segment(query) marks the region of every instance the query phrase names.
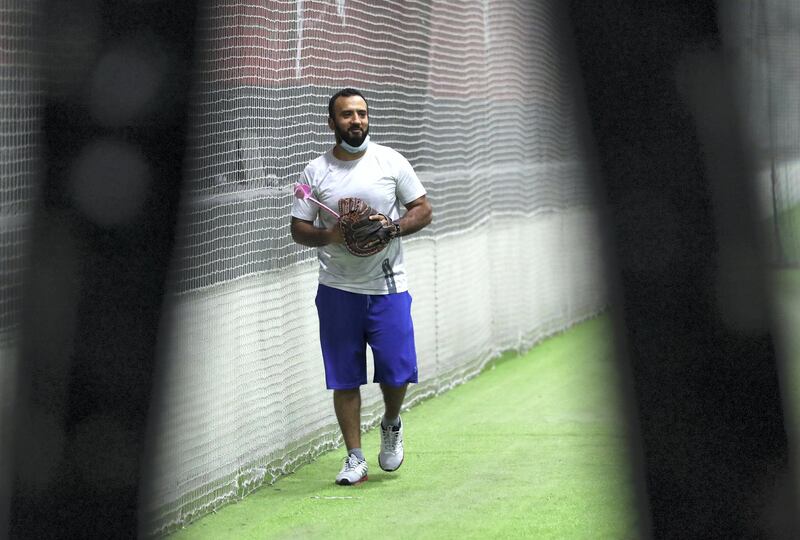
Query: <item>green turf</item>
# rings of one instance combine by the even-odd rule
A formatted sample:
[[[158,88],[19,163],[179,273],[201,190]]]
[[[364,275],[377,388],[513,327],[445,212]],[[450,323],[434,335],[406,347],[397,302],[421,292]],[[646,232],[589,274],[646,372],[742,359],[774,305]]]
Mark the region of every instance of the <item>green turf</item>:
[[[317,461],[172,535],[170,539],[330,539],[389,538],[393,539],[600,538],[619,539],[637,537],[622,428],[618,413],[606,318],[595,319],[542,343],[526,355],[497,362],[479,376],[441,396],[425,401],[404,413],[406,461],[399,471],[386,474],[377,467],[378,433],[373,429],[361,441],[370,464],[369,481],[356,487],[339,487],[332,483],[344,456],[341,449],[320,457]]]

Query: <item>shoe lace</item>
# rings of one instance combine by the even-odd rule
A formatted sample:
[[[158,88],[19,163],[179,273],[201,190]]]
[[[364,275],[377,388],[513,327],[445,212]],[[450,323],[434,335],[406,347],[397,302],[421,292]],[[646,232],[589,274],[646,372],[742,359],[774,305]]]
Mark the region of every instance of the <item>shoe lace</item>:
[[[344,463],[344,467],[345,471],[350,471],[355,470],[358,466],[360,464],[361,460],[354,455],[348,455],[345,459]]]
[[[381,432],[382,440],[383,438],[384,447],[391,449],[392,451],[396,451],[398,444],[400,440],[400,429],[390,426],[382,429]]]

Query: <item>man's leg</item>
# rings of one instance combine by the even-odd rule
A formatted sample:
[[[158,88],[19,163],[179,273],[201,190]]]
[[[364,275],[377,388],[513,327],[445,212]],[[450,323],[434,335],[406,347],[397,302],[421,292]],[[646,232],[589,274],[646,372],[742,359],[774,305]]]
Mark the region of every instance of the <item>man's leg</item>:
[[[404,384],[400,386],[391,386],[381,382],[385,410],[384,417],[381,422],[381,449],[378,460],[381,468],[388,472],[397,470],[403,462],[404,457],[403,444],[403,430],[399,416],[408,384]]]
[[[395,387],[382,383],[381,382],[380,387],[383,394],[383,398],[385,406],[385,411],[384,418],[388,420],[393,420],[398,418],[400,413],[408,385],[407,383],[399,387]]]
[[[347,450],[348,454],[344,461],[343,467],[336,479],[336,483],[340,485],[354,485],[362,483],[368,479],[368,467],[360,446],[360,417],[361,401],[360,390],[358,387],[353,389],[334,390],[334,407]]]
[[[378,457],[379,465],[383,470],[389,472],[397,470],[402,464],[404,459],[403,438],[403,427],[399,417],[400,411],[404,401],[408,383],[417,383],[417,367],[413,328],[410,311],[411,297],[408,292],[372,297],[368,322],[368,342],[372,349],[375,362],[375,381],[380,382],[385,408],[384,418],[381,423],[381,449]]]
[[[352,449],[357,448],[361,448],[360,425],[361,397],[359,388],[343,390],[334,390],[333,395],[334,407],[337,418],[348,452]]]
[[[319,284],[316,300],[320,324],[320,339],[325,369],[326,386],[333,391],[334,409],[347,450],[342,469],[336,477],[336,483],[340,485],[355,485],[367,480],[368,467],[360,446],[360,418],[361,406],[360,385],[367,384],[366,353],[366,346],[363,323],[365,311],[368,307],[369,301],[367,296],[336,289]]]

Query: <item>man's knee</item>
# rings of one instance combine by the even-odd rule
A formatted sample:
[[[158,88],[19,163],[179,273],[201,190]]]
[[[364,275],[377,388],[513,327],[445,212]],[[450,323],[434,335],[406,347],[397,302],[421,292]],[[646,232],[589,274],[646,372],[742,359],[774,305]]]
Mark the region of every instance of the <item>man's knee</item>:
[[[354,387],[356,388],[344,389],[334,389],[333,392],[335,398],[341,398],[346,399],[351,398],[360,397],[360,387]]]

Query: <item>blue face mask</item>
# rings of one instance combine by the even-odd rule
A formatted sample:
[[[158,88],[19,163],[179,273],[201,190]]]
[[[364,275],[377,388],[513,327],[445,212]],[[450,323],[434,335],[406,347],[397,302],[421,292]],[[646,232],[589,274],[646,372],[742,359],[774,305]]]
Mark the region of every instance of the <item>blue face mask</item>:
[[[366,150],[368,146],[370,138],[368,134],[360,146],[356,147],[349,144],[343,140],[341,140],[340,145],[345,151],[351,154],[356,154],[362,152]]]

